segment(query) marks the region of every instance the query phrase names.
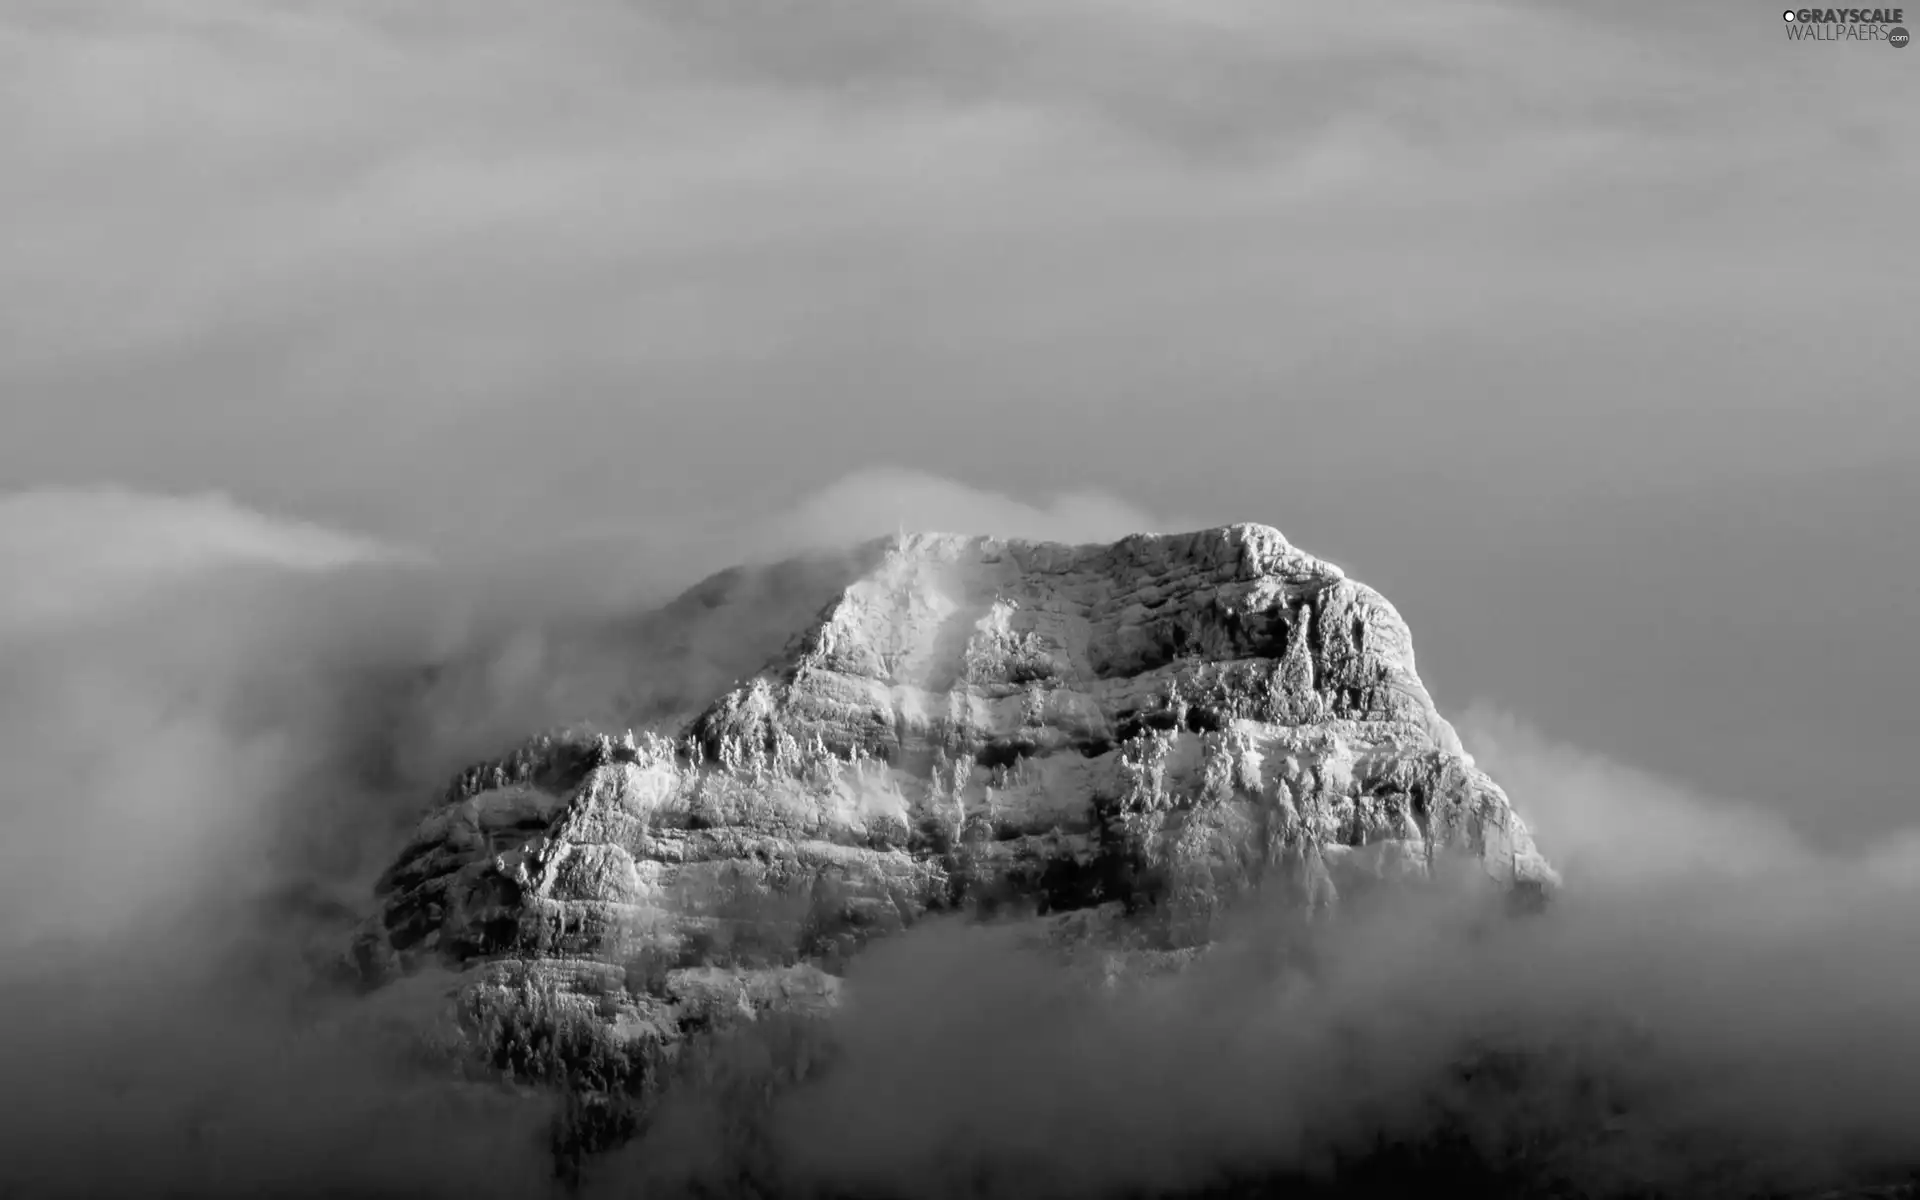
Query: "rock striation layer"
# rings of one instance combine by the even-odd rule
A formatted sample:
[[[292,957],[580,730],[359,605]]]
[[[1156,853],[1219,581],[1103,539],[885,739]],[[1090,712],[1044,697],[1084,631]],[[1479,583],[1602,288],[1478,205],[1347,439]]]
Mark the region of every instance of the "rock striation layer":
[[[511,1005],[534,981],[621,1039],[664,1045],[727,1016],[825,1008],[835,1001],[841,964],[866,941],[941,911],[1029,913],[1078,930],[1128,925],[1138,943],[1167,953],[1204,939],[1212,915],[1253,886],[1285,889],[1307,910],[1323,909],[1354,886],[1429,872],[1442,857],[1462,858],[1522,894],[1558,883],[1499,787],[1476,767],[1418,679],[1408,627],[1384,597],[1261,525],[1078,546],[947,535],[907,535],[863,550],[838,594],[757,674],[728,688],[688,720],[662,729],[591,728],[543,735],[460,774],[380,884],[381,908],[353,947],[360,972],[376,982],[430,963],[467,970],[472,993]]]

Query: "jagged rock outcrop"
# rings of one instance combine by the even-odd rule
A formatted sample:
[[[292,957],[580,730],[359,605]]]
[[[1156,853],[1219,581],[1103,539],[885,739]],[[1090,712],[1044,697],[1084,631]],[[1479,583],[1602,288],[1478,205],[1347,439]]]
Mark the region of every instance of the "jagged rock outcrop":
[[[1428,871],[1438,855],[1464,856],[1507,887],[1535,893],[1557,882],[1498,786],[1472,763],[1417,676],[1408,628],[1385,598],[1260,525],[1241,525],[1176,536],[1135,536],[1111,545],[1075,546],[922,534],[871,547],[832,602],[758,674],[732,687],[683,725],[662,730],[590,729],[542,736],[460,775],[381,884],[383,909],[354,946],[360,970],[376,980],[432,960],[467,969],[471,994],[509,1009],[533,970],[550,996],[626,1040],[663,1044],[729,1015],[830,1007],[840,964],[865,941],[939,910],[1021,910],[1087,929],[1126,927],[1139,945],[1168,954],[1202,939],[1217,908],[1256,885],[1289,889],[1302,907],[1323,908],[1355,884]]]

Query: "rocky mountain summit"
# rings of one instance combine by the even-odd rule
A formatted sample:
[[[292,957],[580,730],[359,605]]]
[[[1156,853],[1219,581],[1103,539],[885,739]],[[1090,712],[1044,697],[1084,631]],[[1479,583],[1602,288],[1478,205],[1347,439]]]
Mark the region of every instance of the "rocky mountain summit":
[[[468,1016],[501,1027],[540,1007],[614,1046],[657,1052],[718,1021],[773,1011],[815,1012],[834,1003],[842,965],[867,941],[939,912],[1020,914],[1059,938],[1145,955],[1176,956],[1205,941],[1212,917],[1252,887],[1281,888],[1309,912],[1337,903],[1344,893],[1460,858],[1519,895],[1539,895],[1558,883],[1499,787],[1474,764],[1418,679],[1408,627],[1384,597],[1260,525],[1080,546],[946,535],[910,535],[867,546],[834,583],[832,599],[761,668],[682,721],[630,729],[613,722],[539,736],[458,776],[380,883],[381,909],[353,945],[357,969],[374,984],[431,963],[465,971]],[[765,572],[736,571],[694,589],[680,611],[720,607],[731,589],[766,586]]]

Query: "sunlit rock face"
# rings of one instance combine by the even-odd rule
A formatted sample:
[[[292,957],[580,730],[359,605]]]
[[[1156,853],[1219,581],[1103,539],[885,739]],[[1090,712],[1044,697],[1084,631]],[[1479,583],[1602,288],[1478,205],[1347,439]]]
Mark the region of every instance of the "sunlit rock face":
[[[1430,872],[1443,859],[1466,862],[1519,895],[1540,895],[1558,883],[1498,786],[1474,765],[1417,676],[1408,628],[1384,597],[1258,524],[1084,546],[919,534],[875,545],[847,560],[844,588],[763,667],[682,723],[633,731],[614,725],[540,737],[460,775],[382,882],[383,909],[354,946],[360,971],[377,981],[431,962],[465,969],[472,994],[506,1003],[532,985],[623,1037],[666,1043],[723,1018],[831,1007],[843,964],[867,941],[940,911],[1023,913],[1068,936],[1103,937],[1163,956],[1204,941],[1213,916],[1254,887],[1278,891],[1310,913],[1324,910],[1352,888]]]

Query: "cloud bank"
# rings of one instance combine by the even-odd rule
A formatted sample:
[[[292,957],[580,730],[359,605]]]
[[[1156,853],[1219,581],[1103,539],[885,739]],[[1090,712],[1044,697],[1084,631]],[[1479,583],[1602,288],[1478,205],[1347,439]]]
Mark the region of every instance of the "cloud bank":
[[[1351,452],[1434,487],[1458,472],[1535,496],[1763,471],[1857,465],[1900,444],[1894,346],[1913,285],[1884,256],[1917,180],[1897,117],[1915,84],[1894,55],[1812,55],[1785,45],[1772,12],[1738,21],[1711,4],[1576,6],[1391,0],[1360,11],[1263,0],[825,3],[568,0],[536,10],[505,0],[308,5],[282,0],[82,0],[11,6],[0,22],[0,130],[11,164],[0,198],[0,383],[10,394],[0,479],[82,485],[102,476],[169,492],[217,483],[246,499],[408,541],[489,540],[483,530],[539,531],[642,510],[722,508],[745,520],[878,459],[1025,489],[1058,474],[1064,445],[1085,447],[1074,475],[1182,510],[1278,487],[1291,514],[1347,475]],[[1783,323],[1807,343],[1857,346],[1844,382],[1776,346]],[[1196,412],[1244,437],[1180,436]],[[1794,312],[1781,313],[1775,281],[1796,279]],[[1656,417],[1664,438],[1631,436]]]
[[[1920,1102],[1920,938],[1910,918],[1920,893],[1913,833],[1857,856],[1813,850],[1762,809],[1694,793],[1537,734],[1513,716],[1477,708],[1462,732],[1483,765],[1509,784],[1546,853],[1564,863],[1569,890],[1546,915],[1514,922],[1459,878],[1364,900],[1322,927],[1253,905],[1201,964],[1170,978],[1109,992],[1001,931],[935,924],[876,947],[851,970],[852,998],[825,1052],[778,1028],[722,1066],[600,1177],[608,1196],[634,1187],[738,1189],[737,1178],[775,1194],[921,1197],[1319,1194],[1376,1195],[1458,1187],[1464,1194],[1733,1197],[1807,1195],[1851,1183],[1905,1179],[1920,1156],[1908,1113]],[[798,1077],[772,1104],[760,1104],[751,1083]]]
[[[1469,747],[1508,789],[1569,881],[1565,900],[1543,917],[1512,923],[1452,885],[1363,904],[1322,928],[1251,908],[1208,961],[1184,975],[1115,993],[1023,948],[1004,931],[932,925],[878,949],[854,969],[852,1006],[826,1035],[765,1028],[736,1045],[661,1115],[652,1135],[589,1171],[588,1185],[615,1195],[754,1185],[797,1196],[847,1188],[892,1196],[1081,1195],[1320,1177],[1447,1134],[1455,1157],[1416,1162],[1422,1172],[1501,1169],[1577,1181],[1593,1195],[1656,1186],[1707,1197],[1817,1184],[1920,1162],[1906,1113],[1920,1103],[1920,945],[1909,914],[1920,899],[1920,830],[1848,856],[1806,846],[1779,819],[1543,738],[1518,718],[1480,707],[1462,725]],[[592,691],[548,690],[568,628],[612,618],[608,594],[565,597],[566,574],[514,579],[510,558],[458,564],[214,502],[111,493],[15,496],[0,505],[0,545],[43,591],[0,631],[0,752],[4,752],[0,1002],[23,1134],[3,1177],[37,1195],[170,1187],[194,1195],[537,1195],[549,1188],[545,1101],[449,1080],[421,1046],[445,984],[431,976],[367,1000],[324,987],[327,963],[406,824],[483,728],[520,732]],[[902,519],[1089,538],[1151,520],[1093,496],[1036,508],[936,479],[884,472],[852,478],[733,541],[744,552],[806,531],[815,550]],[[758,634],[751,628],[670,661],[691,680],[735,668]],[[653,589],[670,593],[701,566],[666,554],[648,561]],[[418,669],[462,656],[480,669],[416,687]],[[817,1069],[768,1098],[764,1081],[812,1053]],[[484,569],[510,603],[459,604]],[[768,638],[793,616],[754,598]]]

